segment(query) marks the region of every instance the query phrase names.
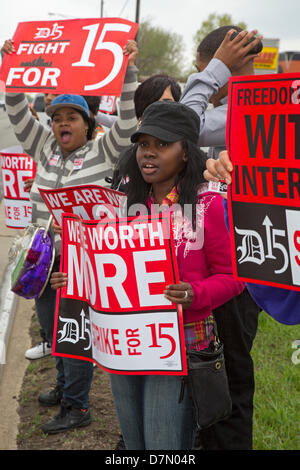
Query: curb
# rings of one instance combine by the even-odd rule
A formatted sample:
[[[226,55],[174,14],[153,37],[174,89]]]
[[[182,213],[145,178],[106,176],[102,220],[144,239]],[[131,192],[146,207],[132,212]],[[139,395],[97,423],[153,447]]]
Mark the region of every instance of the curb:
[[[3,275],[1,290],[0,315],[0,383],[2,378],[3,373],[3,369],[6,363],[6,353],[8,346],[11,331],[13,323],[18,302],[18,298],[10,289],[12,265],[7,265]]]

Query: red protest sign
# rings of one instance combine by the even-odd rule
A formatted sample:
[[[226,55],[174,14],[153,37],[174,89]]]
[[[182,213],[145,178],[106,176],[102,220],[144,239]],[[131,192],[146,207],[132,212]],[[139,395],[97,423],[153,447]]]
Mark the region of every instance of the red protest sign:
[[[99,106],[99,111],[104,112],[111,114],[115,113],[117,97],[115,96],[110,96],[106,95],[101,97],[100,108]]]
[[[63,215],[61,272],[68,272],[68,286],[59,290],[57,298],[54,343],[54,354],[79,358],[92,361],[109,372],[128,374],[157,374],[186,375],[186,365],[182,313],[181,308],[167,300],[163,294],[166,285],[179,282],[174,245],[169,217],[159,215],[108,221],[82,221],[77,216]]]
[[[124,193],[97,185],[89,184],[81,185],[56,189],[46,189],[38,188],[43,199],[57,224],[62,225],[61,217],[64,212],[78,215],[83,219],[99,219],[104,217],[115,218],[118,214],[118,208],[123,197],[125,197]]]
[[[300,78],[299,74],[268,75],[230,78],[227,127],[227,144],[234,169],[229,201],[230,228],[235,275],[238,279],[300,290],[300,215],[299,211],[300,183],[300,107],[299,98]]]
[[[29,155],[25,154],[0,152],[1,160],[1,167],[4,203],[5,211],[6,226],[10,228],[24,228],[31,222],[32,208],[29,193],[25,191],[24,181],[28,179],[34,178],[36,171],[36,163]]]
[[[4,56],[0,72],[0,80],[6,82],[6,91],[31,92],[43,91],[57,94],[66,93],[86,95],[120,95],[125,75],[128,59],[123,53],[123,48],[129,39],[134,39],[137,33],[138,25],[127,20],[119,18],[93,18],[91,19],[76,19],[57,21],[39,21],[19,23],[13,38],[15,50],[14,54]]]

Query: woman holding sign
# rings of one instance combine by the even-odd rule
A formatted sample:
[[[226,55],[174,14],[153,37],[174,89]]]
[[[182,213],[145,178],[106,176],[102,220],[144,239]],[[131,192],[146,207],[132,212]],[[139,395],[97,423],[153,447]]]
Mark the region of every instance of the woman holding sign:
[[[130,137],[136,128],[136,120],[133,97],[137,84],[137,70],[134,64],[138,51],[135,41],[129,40],[123,52],[129,57],[127,70],[120,101],[120,115],[111,129],[96,141],[92,141],[93,124],[91,120],[87,103],[81,95],[58,95],[47,109],[47,114],[52,118],[52,131],[45,127],[32,116],[25,95],[21,93],[6,93],[7,113],[17,137],[25,152],[38,162],[37,173],[30,194],[32,205],[32,222],[46,226],[49,218],[49,212],[40,195],[38,188],[50,189],[89,183],[105,184],[105,177],[112,175],[112,169],[121,151],[130,145]],[[87,425],[91,421],[88,402],[89,393],[93,372],[93,366],[90,362],[56,356],[56,365],[58,370],[57,385],[54,389],[39,396],[40,403],[49,406],[61,403],[61,411],[53,420],[43,426],[43,432],[48,433],[64,432],[68,429]],[[48,341],[52,343],[54,320],[56,292],[52,290],[49,283],[40,298],[36,299],[36,307],[39,320]],[[61,239],[59,235],[55,235],[56,256],[53,271],[59,271]],[[1,51],[11,54],[15,52],[12,41],[6,41]]]
[[[213,339],[213,325],[212,310],[244,290],[244,284],[233,279],[232,272],[229,237],[225,224],[222,197],[214,193],[207,192],[202,174],[205,167],[205,156],[197,146],[199,131],[199,119],[194,111],[182,104],[175,102],[157,102],[152,104],[145,110],[141,126],[131,139],[136,145],[130,149],[125,170],[129,178],[126,190],[128,197],[128,209],[134,204],[142,204],[152,212],[153,204],[164,205],[166,210],[174,210],[173,225],[179,273],[181,282],[175,285],[166,286],[165,297],[172,302],[182,305],[185,330],[186,349],[206,349]],[[111,382],[116,408],[127,450],[149,450],[162,449],[169,450],[192,449],[196,430],[193,414],[192,402],[186,392],[182,402],[178,403],[181,387],[181,377],[166,375],[125,375],[111,374]],[[183,209],[188,209],[188,216],[184,210],[184,219],[177,216],[178,205]]]

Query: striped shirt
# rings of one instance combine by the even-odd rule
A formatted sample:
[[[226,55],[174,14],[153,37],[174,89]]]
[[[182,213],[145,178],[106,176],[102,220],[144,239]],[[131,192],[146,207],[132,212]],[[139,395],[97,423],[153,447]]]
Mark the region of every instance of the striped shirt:
[[[9,119],[14,129],[15,134],[25,152],[37,162],[37,171],[30,195],[32,206],[32,222],[46,227],[50,214],[40,195],[38,188],[47,189],[59,188],[68,186],[88,184],[98,184],[106,187],[105,177],[112,176],[113,168],[121,152],[131,144],[130,137],[136,129],[137,122],[133,98],[137,85],[137,67],[128,65],[120,101],[120,115],[112,127],[99,139],[95,141],[89,141],[83,146],[77,149],[64,158],[61,150],[52,132],[37,121],[32,115],[29,109],[27,99],[23,93],[6,93],[6,106]],[[60,254],[61,237],[55,234],[55,241],[56,257]],[[83,161],[82,166],[75,163],[81,160]]]

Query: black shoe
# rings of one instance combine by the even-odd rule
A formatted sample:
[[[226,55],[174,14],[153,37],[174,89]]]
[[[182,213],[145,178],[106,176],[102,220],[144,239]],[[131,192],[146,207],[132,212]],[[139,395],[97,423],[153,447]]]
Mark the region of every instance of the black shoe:
[[[89,425],[91,422],[91,418],[89,410],[82,410],[73,408],[69,405],[62,404],[61,408],[60,413],[51,420],[42,426],[42,431],[46,434],[54,434],[66,431],[70,429],[81,427]]]
[[[39,395],[38,400],[40,404],[48,406],[53,406],[59,404],[60,404],[62,397],[62,392],[63,394],[61,387],[57,386],[55,388],[48,391]]]
[[[120,438],[114,450],[119,450],[117,451],[126,450],[126,448],[124,440],[122,435],[120,435]]]

